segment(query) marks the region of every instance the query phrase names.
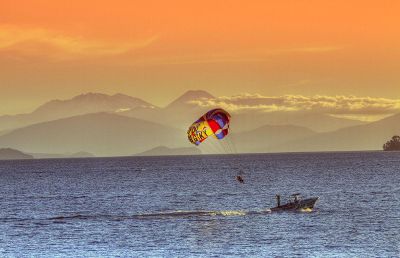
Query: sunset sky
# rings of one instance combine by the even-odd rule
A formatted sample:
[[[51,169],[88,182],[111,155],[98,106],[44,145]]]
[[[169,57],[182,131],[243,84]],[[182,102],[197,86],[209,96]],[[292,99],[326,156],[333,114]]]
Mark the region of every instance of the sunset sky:
[[[320,1],[293,0],[279,1],[124,1],[77,1],[31,0],[21,1],[1,0],[0,8],[0,115],[30,112],[41,103],[54,98],[65,99],[85,92],[122,93],[142,98],[156,105],[163,106],[188,89],[203,89],[218,97],[247,93],[269,96],[300,95],[305,96],[335,96],[339,95],[400,100],[400,1]]]

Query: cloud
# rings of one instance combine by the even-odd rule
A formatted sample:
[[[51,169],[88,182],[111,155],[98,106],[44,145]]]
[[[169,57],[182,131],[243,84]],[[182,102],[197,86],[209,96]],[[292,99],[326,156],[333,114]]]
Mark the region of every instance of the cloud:
[[[115,56],[146,47],[159,39],[158,35],[140,39],[127,41],[114,41],[88,38],[78,35],[67,34],[62,32],[39,27],[27,27],[12,25],[0,25],[0,52],[7,53],[14,57],[41,57],[48,58],[52,60],[71,60],[85,58]],[[181,54],[183,53],[168,54],[164,56],[149,56],[140,58],[130,59],[126,61],[130,64],[143,65],[179,65],[202,64],[227,63],[247,63],[264,62],[274,56],[293,54],[299,53],[314,54],[337,51],[343,48],[342,46],[307,46],[309,47],[281,48],[266,48],[246,50],[225,51],[212,53]]]
[[[73,35],[67,35],[60,32],[49,30],[42,28],[29,28],[10,25],[0,25],[0,51],[6,51],[18,54],[24,56],[42,56],[57,60],[70,59],[77,59],[87,57],[94,57],[111,56],[125,53],[130,51],[148,46],[156,40],[157,36],[147,38],[134,41],[120,42],[109,41],[85,38],[81,36]]]
[[[218,106],[229,110],[233,112],[242,112],[251,110],[259,112],[271,112],[284,111],[288,112],[292,111],[315,112],[337,115],[379,115],[392,114],[400,112],[400,99],[375,98],[369,97],[341,96],[324,96],[318,95],[309,97],[300,95],[289,95],[270,97],[257,94],[246,94],[248,93],[230,97],[225,96],[212,99],[203,99],[192,101],[191,104],[203,107],[214,107]]]
[[[320,53],[336,51],[340,50],[344,48],[343,46],[316,46],[312,47],[294,48],[292,48],[276,50],[276,53],[292,52],[307,53]]]
[[[344,48],[343,46],[311,46],[313,47],[291,48],[280,48],[262,49],[242,50],[207,53],[200,53],[185,55],[175,55],[169,56],[148,58],[145,60],[135,60],[135,63],[140,64],[175,65],[207,64],[228,63],[253,63],[264,62],[276,56],[295,54],[320,54],[330,52],[338,51]]]

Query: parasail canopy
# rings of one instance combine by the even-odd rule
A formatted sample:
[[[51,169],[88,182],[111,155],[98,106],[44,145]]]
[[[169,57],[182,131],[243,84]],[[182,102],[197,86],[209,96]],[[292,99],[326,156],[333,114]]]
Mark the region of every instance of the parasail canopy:
[[[187,133],[189,141],[194,144],[198,145],[208,138],[210,135],[218,139],[222,139],[228,134],[231,115],[228,112],[222,109],[218,108],[219,109],[214,109],[207,112],[190,126]]]

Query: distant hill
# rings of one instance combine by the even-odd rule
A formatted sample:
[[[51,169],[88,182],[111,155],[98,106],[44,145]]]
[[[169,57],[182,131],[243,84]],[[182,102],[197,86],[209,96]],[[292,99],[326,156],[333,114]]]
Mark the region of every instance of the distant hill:
[[[8,133],[12,131],[13,130],[2,130],[4,131],[0,131],[0,136]]]
[[[316,113],[294,112],[249,112],[235,115],[235,116],[232,120],[232,126],[236,132],[241,131],[245,131],[254,129],[264,125],[292,125],[309,128],[317,132],[325,132],[334,131],[342,128],[359,125],[366,124],[366,122],[341,118],[337,118],[326,114]]]
[[[78,152],[76,153],[57,154],[38,153],[28,153],[31,155],[36,159],[45,159],[62,158],[85,158],[94,157],[96,156],[88,152]]]
[[[151,104],[140,99],[121,94],[109,95],[98,93],[86,93],[67,100],[53,100],[44,104],[31,113],[11,116],[0,116],[0,131],[18,128],[37,123],[42,122],[79,115],[91,113],[106,112],[119,112],[136,108],[147,108],[151,109],[156,107]]]
[[[274,146],[273,149],[277,151],[346,151],[369,150],[381,150],[382,144],[387,141],[387,139],[399,133],[400,129],[400,114],[397,114],[378,121],[363,125],[344,128],[333,132],[316,134],[309,137],[292,141],[278,146]]]
[[[8,148],[4,148],[0,149],[0,160],[8,160],[29,159],[33,159],[34,157],[32,155],[26,154],[20,151],[14,149]]]
[[[91,114],[78,116],[40,123],[15,130],[7,134],[0,136],[0,147],[5,146],[19,149],[23,149],[31,153],[75,153],[83,150],[92,153],[97,156],[107,156],[130,155],[133,153],[138,153],[162,145],[173,147],[181,147],[182,143],[186,143],[185,131],[172,128],[163,125],[142,120],[108,113]]]
[[[207,92],[202,90],[189,90],[169,104],[166,108],[167,109],[180,109],[189,107],[193,107],[193,105],[189,104],[192,101],[204,99],[214,99],[215,97]]]
[[[135,155],[140,156],[159,156],[178,155],[197,155],[201,154],[201,151],[197,148],[193,147],[175,148],[170,148],[163,146],[159,146],[157,147],[149,150]]]
[[[297,139],[301,139],[312,136],[318,134],[313,131],[307,128],[298,126],[288,125],[267,125],[256,129],[231,135],[233,143],[234,142],[238,152],[251,152],[255,153],[270,152],[274,152],[273,146],[283,144]]]

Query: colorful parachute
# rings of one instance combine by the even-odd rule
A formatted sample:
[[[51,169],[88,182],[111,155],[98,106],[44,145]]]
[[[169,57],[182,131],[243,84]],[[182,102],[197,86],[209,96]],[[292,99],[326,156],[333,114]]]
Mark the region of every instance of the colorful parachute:
[[[223,139],[228,133],[229,126],[231,117],[229,113],[222,109],[214,109],[209,111],[200,118],[190,126],[187,132],[189,141],[194,144],[198,145],[210,136],[212,135],[218,139]]]

